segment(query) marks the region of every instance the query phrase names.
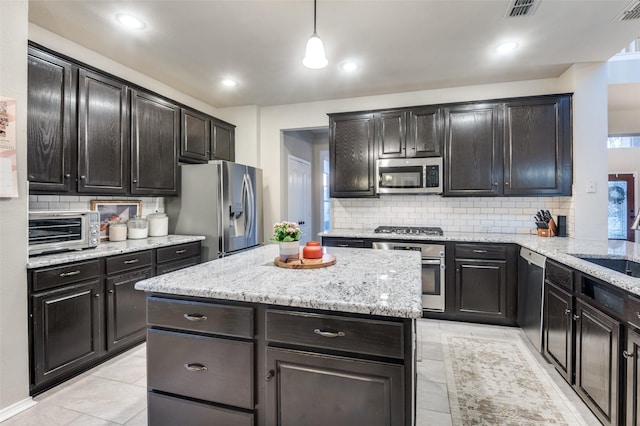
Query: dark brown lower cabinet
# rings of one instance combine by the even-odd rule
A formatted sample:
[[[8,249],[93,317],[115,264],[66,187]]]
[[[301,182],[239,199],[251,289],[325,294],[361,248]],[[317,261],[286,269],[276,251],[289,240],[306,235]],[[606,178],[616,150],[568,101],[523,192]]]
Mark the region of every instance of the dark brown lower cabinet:
[[[104,348],[101,331],[103,313],[102,290],[103,286],[100,277],[32,295],[32,329],[33,337],[32,354],[33,358],[32,381],[36,386],[45,385],[90,363],[102,355]]]
[[[275,348],[267,348],[266,353],[267,376],[269,380],[267,386],[267,424],[285,426],[322,426],[326,425],[339,426],[364,425],[375,426],[405,425],[404,412],[404,371],[402,366],[398,365]]]
[[[545,285],[543,311],[543,354],[555,367],[558,372],[571,384],[573,372],[573,333],[574,329],[573,310],[573,295],[547,281]]]
[[[460,313],[501,318],[506,318],[506,262],[502,261],[468,260],[456,260],[456,311]]]
[[[626,349],[623,353],[626,363],[626,426],[635,426],[640,425],[640,396],[638,387],[638,383],[640,370],[640,334],[634,330],[629,328],[627,331],[627,342]]]
[[[200,425],[249,426],[255,426],[253,413],[235,411],[200,401],[189,400],[152,392],[148,392],[148,424],[155,426]]]
[[[576,322],[575,363],[575,382],[574,387],[577,392],[603,424],[610,425],[615,425],[619,423],[619,388],[620,368],[619,359],[622,352],[621,338],[620,336],[621,326],[620,322],[581,300],[576,298],[575,318]]]
[[[134,342],[144,340],[146,333],[146,302],[145,293],[134,288],[136,282],[153,276],[153,268],[146,268],[141,270],[106,278],[107,306],[107,349],[111,350]]]

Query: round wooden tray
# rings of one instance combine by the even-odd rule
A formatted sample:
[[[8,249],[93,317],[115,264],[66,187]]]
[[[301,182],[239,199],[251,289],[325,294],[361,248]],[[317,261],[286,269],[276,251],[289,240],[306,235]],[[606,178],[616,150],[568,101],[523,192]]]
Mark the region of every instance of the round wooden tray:
[[[306,269],[321,268],[330,266],[336,264],[336,257],[331,254],[324,254],[322,258],[312,259],[302,258],[294,260],[290,260],[286,262],[281,261],[278,256],[274,260],[274,264],[279,267],[293,269]]]

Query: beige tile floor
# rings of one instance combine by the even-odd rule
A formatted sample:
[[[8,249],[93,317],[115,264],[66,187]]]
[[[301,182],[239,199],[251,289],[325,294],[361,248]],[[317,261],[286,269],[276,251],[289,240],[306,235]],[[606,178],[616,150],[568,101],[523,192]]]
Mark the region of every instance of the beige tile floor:
[[[139,426],[147,424],[146,401],[146,358],[145,345],[143,344],[35,398],[37,405],[2,423],[2,426],[45,426],[53,425],[95,426],[116,425]],[[417,403],[416,426],[452,426],[440,333],[444,330],[459,331],[472,335],[486,337],[524,339],[524,334],[517,328],[481,325],[455,322],[430,320],[418,320]],[[529,345],[538,363],[545,369],[589,425],[601,425],[560,375]]]

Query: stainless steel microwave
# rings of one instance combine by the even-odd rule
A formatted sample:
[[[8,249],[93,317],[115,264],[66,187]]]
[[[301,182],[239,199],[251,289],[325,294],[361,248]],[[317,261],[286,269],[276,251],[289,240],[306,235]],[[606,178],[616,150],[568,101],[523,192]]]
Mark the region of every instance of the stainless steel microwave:
[[[100,226],[99,213],[92,211],[30,211],[28,228],[29,240],[29,255],[33,255],[71,250],[79,250],[98,246],[100,238]]]
[[[443,162],[442,157],[428,157],[426,158],[415,158],[381,159],[376,161],[376,193],[381,194],[438,194],[442,193],[442,168]]]

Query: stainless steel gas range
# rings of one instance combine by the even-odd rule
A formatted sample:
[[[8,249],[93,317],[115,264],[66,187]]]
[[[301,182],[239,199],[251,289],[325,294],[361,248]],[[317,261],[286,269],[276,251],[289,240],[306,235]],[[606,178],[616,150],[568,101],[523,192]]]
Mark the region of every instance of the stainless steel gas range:
[[[412,239],[401,242],[382,240],[372,242],[372,249],[395,250],[403,250],[420,251],[422,259],[422,298],[423,310],[437,312],[445,312],[445,244],[432,244]],[[440,236],[444,234],[441,228],[433,227],[406,227],[380,226],[374,230],[376,234],[397,235],[399,240],[404,236],[434,236]]]

